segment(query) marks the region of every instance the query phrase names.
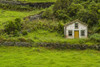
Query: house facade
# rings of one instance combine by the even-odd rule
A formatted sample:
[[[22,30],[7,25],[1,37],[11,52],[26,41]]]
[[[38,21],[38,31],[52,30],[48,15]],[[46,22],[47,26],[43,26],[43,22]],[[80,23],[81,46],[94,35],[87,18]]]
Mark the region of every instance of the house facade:
[[[88,34],[88,25],[81,21],[77,19],[78,20],[75,20],[67,24],[65,24],[64,29],[64,34],[66,38],[72,38],[70,39],[77,38],[87,38]]]

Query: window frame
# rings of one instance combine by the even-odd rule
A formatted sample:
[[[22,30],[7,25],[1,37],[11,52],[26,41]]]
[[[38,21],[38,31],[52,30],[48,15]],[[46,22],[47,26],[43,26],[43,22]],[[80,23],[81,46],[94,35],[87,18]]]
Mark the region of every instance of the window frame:
[[[78,23],[75,23],[75,29],[78,29],[79,25]]]
[[[68,36],[70,36],[70,38],[73,34],[72,30],[68,30]]]
[[[81,30],[81,36],[85,36],[85,30]],[[83,33],[83,31],[84,31],[84,32]]]

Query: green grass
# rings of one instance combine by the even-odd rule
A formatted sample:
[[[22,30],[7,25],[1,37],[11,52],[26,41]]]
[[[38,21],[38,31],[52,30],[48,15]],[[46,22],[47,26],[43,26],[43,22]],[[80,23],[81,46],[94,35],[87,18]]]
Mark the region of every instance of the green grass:
[[[28,35],[24,36],[22,36],[22,37],[31,39],[36,42],[46,42],[59,43],[64,43],[64,42],[72,44],[78,44],[82,45],[80,44],[93,45],[97,43],[89,41],[87,40],[89,39],[67,39],[63,36],[64,35],[58,32],[52,32],[45,30],[39,29],[39,30],[31,32],[32,33],[28,33]]]
[[[32,2],[56,2],[56,0],[18,0],[21,1]]]
[[[72,45],[74,44],[83,45],[81,44],[90,45],[98,44],[98,42],[94,42],[93,40],[93,42],[88,39],[66,39],[63,34],[60,33],[55,31],[56,32],[51,32],[47,30],[39,29],[32,32],[29,32],[28,34],[24,36],[25,35],[21,35],[18,37],[8,37],[10,36],[6,35],[5,34],[0,36],[2,38],[4,38],[8,40],[9,41],[21,41],[18,39],[22,39],[26,41],[29,40],[30,41],[31,40],[35,42],[36,43],[42,42],[53,43],[68,43]]]
[[[83,50],[85,51],[79,50],[53,50],[55,49],[50,50],[45,48],[39,48],[29,47],[31,48],[25,47],[0,47],[0,67],[99,67],[100,65],[100,53],[99,51],[91,50]]]
[[[24,12],[18,11],[13,11],[0,9],[0,29],[4,27],[4,26],[7,21],[11,21],[15,19],[16,18],[21,18],[22,19],[27,16],[36,14],[42,11],[43,9],[40,10],[38,9],[31,11],[22,11]]]

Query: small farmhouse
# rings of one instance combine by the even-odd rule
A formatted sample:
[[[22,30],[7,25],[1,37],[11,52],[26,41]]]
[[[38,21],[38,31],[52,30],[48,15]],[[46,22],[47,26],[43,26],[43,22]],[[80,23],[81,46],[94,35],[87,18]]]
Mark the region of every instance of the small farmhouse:
[[[75,20],[67,24],[65,24],[64,29],[64,34],[66,37],[67,38],[87,38],[88,32],[88,25],[81,21],[77,19],[78,20]]]

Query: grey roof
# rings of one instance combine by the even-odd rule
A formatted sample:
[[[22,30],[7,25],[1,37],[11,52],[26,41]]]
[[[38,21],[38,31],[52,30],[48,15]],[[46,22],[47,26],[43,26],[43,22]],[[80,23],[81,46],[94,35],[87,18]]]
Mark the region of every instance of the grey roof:
[[[67,26],[73,23],[78,22],[84,25],[89,26],[84,22],[83,22],[78,19],[75,20],[64,25],[65,26]]]

